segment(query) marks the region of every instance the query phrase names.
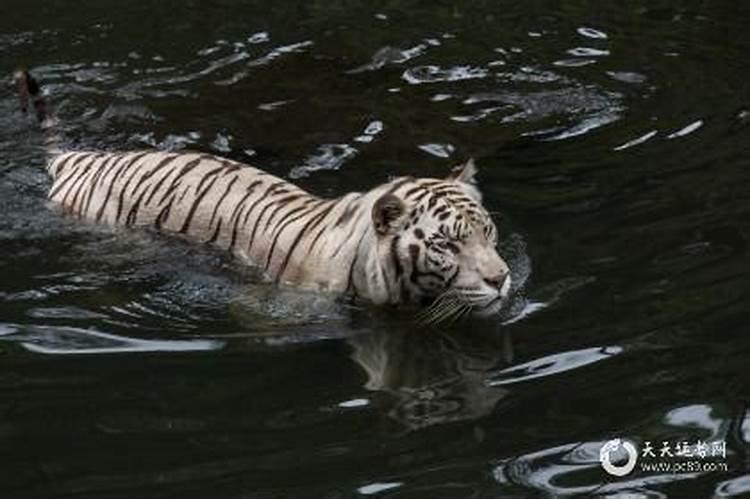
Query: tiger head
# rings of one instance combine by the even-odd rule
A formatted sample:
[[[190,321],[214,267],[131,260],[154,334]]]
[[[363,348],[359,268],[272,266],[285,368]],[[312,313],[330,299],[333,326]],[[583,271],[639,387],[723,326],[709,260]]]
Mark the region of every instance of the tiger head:
[[[497,230],[489,214],[483,206],[475,181],[476,168],[472,160],[455,170],[445,179],[415,179],[408,181],[395,181],[388,193],[379,197],[371,209],[381,266],[386,268],[386,286],[394,291],[388,295],[406,301],[429,305],[421,317],[427,322],[436,322],[456,317],[470,312],[479,316],[488,316],[498,312],[509,292],[511,280],[509,267],[497,252]]]

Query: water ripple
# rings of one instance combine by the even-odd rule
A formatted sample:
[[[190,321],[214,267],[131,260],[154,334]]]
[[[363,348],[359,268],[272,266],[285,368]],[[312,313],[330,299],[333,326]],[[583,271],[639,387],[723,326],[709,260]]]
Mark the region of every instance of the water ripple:
[[[102,354],[136,352],[166,352],[211,351],[221,349],[224,345],[224,341],[195,339],[185,340],[152,340],[140,339],[101,332],[90,329],[83,329],[68,327],[58,327],[38,325],[10,325],[16,329],[13,333],[0,337],[1,341],[12,341],[18,343],[30,352],[41,354],[66,355],[77,354]]]
[[[435,156],[439,158],[447,158],[451,156],[455,150],[455,148],[453,145],[449,144],[427,143],[429,144],[422,144],[418,146],[419,149],[431,155]]]
[[[489,71],[483,68],[468,66],[459,66],[444,68],[433,65],[420,66],[407,69],[401,76],[407,82],[414,85],[425,84],[440,82],[449,82],[484,78],[488,76]]]
[[[581,35],[588,38],[595,39],[607,39],[608,37],[606,33],[600,30],[589,27],[582,27],[577,28],[577,32]]]
[[[386,46],[378,50],[372,57],[370,62],[347,72],[350,74],[355,74],[367,71],[374,71],[382,68],[388,65],[406,62],[423,54],[429,46],[441,45],[439,41],[431,39],[426,43],[422,43],[408,49],[400,49],[396,47]]]
[[[305,161],[303,165],[293,168],[289,174],[290,178],[295,179],[309,176],[311,173],[322,170],[336,170],[342,166],[345,162],[357,155],[358,150],[348,144],[325,144],[318,147],[318,152],[308,157]]]

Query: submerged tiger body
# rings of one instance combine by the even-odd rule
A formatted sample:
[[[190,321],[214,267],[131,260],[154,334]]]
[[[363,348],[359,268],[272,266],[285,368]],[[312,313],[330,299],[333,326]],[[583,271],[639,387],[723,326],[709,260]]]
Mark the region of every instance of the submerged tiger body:
[[[434,301],[431,320],[472,310],[484,315],[497,311],[510,286],[509,268],[496,251],[496,228],[484,207],[473,180],[475,170],[472,162],[446,179],[397,178],[364,193],[350,193],[335,199],[317,197],[287,181],[247,165],[206,154],[151,151],[140,151],[124,153],[70,152],[53,157],[47,167],[54,181],[48,196],[68,213],[87,220],[114,225],[154,228],[161,232],[180,235],[194,241],[216,245],[260,269],[271,281],[359,297],[378,304]]]

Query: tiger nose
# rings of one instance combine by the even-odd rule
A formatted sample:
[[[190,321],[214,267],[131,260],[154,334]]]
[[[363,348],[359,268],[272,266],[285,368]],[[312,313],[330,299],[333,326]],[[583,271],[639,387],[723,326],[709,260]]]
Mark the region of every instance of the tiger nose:
[[[499,274],[495,276],[483,279],[489,285],[499,290],[502,288],[508,278],[508,272],[503,274]]]

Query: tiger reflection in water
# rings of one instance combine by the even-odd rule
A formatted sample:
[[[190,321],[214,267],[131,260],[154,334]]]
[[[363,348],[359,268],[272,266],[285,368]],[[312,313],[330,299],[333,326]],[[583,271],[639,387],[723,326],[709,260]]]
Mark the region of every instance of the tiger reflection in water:
[[[489,414],[508,391],[502,388],[489,386],[486,382],[489,373],[511,360],[512,348],[509,342],[502,346],[499,338],[488,339],[462,332],[456,334],[438,333],[381,331],[377,333],[357,336],[349,340],[353,350],[352,358],[364,371],[367,377],[365,388],[387,394],[388,398],[375,398],[379,403],[384,403],[389,417],[410,430],[414,430],[438,424],[475,419]]]

